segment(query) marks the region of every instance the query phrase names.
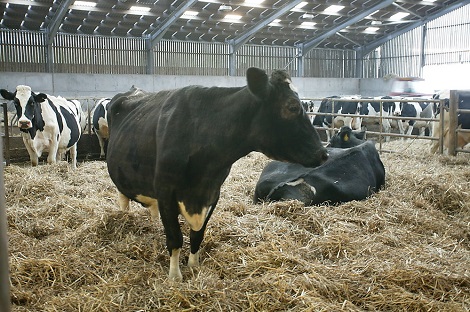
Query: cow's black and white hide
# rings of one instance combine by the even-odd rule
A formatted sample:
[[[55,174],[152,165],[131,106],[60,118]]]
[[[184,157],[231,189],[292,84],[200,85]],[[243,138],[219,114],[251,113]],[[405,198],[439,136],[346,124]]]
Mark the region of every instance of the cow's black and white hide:
[[[85,117],[79,101],[75,100],[68,100],[62,97],[57,97],[41,93],[35,94],[29,86],[19,85],[14,92],[10,92],[4,89],[0,89],[0,94],[6,99],[13,101],[16,108],[18,119],[18,126],[21,132],[25,146],[29,154],[32,166],[38,165],[38,160],[44,151],[48,152],[47,163],[54,163],[58,160],[62,159],[66,152],[70,150],[70,156],[72,160],[72,166],[76,168],[77,143],[82,133],[82,127],[85,122]]]

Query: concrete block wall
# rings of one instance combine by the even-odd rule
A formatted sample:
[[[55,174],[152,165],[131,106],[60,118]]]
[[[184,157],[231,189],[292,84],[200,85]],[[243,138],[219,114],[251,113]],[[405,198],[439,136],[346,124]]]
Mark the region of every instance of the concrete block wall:
[[[54,95],[58,95],[69,98],[94,98],[111,97],[118,93],[127,91],[132,85],[148,91],[157,91],[177,88],[190,85],[233,87],[246,85],[246,77],[220,76],[183,76],[161,75],[104,75],[100,74],[32,73],[20,73],[2,72],[0,76],[0,88],[12,91],[20,84],[29,85],[36,92],[42,92]],[[301,98],[317,98],[335,95],[351,95],[358,94],[366,96],[376,96],[388,94],[391,87],[391,82],[380,79],[334,78],[304,78],[294,77],[293,82],[297,89]]]

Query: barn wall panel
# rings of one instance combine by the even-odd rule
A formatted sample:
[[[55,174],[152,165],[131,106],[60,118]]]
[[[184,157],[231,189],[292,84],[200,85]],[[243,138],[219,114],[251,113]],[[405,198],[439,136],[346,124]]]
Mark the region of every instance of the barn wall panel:
[[[349,78],[356,77],[355,68],[356,56],[356,52],[352,50],[324,49],[313,49],[307,53],[307,54],[304,58],[304,76],[309,77],[326,77]]]
[[[392,74],[400,76],[421,76],[421,67],[427,65],[453,64],[464,63],[470,63],[470,35],[470,21],[468,17],[470,16],[470,5],[466,5],[426,24],[426,35],[424,39],[424,52],[421,51],[421,45],[423,33],[422,27],[417,28],[408,32],[389,41],[372,52],[364,58],[363,67],[363,78],[374,78],[385,77]],[[421,60],[421,52],[424,56],[424,64]]]

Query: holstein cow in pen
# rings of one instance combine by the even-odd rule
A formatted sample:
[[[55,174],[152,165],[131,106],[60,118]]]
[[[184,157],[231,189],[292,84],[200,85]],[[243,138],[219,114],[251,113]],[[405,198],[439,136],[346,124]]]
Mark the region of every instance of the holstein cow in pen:
[[[357,101],[335,101],[335,99],[354,99],[359,98],[354,96],[347,97],[331,96],[323,99],[318,110],[319,113],[349,114],[354,115],[359,115],[359,105]],[[357,130],[359,130],[361,126],[361,119],[356,116],[347,117],[349,116],[335,116],[333,119],[333,116],[329,115],[326,116],[317,114],[313,121],[313,125],[321,127],[334,128],[338,128],[345,126]],[[326,130],[327,140],[331,140],[330,139],[335,132]]]
[[[270,162],[263,170],[255,188],[254,203],[265,201],[299,200],[307,206],[312,205],[326,203],[332,204],[364,199],[376,192],[385,184],[385,169],[373,142],[363,140],[363,132],[356,136],[349,127],[342,127],[339,133],[331,138],[331,147],[328,148],[329,160],[317,168],[308,168],[301,165],[277,161]]]
[[[316,110],[315,109],[314,102],[311,100],[307,101],[305,100],[301,102],[304,109],[307,113],[312,113]],[[313,123],[314,116],[310,114],[309,114],[309,118]]]
[[[182,215],[189,225],[191,250],[188,265],[196,267],[199,263],[199,250],[207,224],[218,202],[221,186],[235,161],[253,151],[259,151],[272,158],[301,164],[305,166],[316,167],[328,159],[327,151],[322,145],[318,135],[302,107],[298,95],[294,90],[290,76],[284,71],[274,71],[270,77],[261,69],[250,67],[247,71],[247,86],[230,88],[189,86],[180,89],[135,95],[131,92],[116,95],[108,105],[108,121],[110,133],[107,152],[107,163],[110,176],[120,193],[119,200],[121,208],[128,209],[129,198],[149,207],[153,216],[160,215],[165,231],[167,248],[170,255],[169,277],[173,279],[181,279],[182,275],[179,266],[179,257],[183,242],[183,238],[177,215]]]
[[[444,121],[443,130],[444,128],[443,136],[443,142],[445,150],[447,150],[451,143],[449,140],[449,131],[454,131],[450,129],[449,120],[449,114],[448,110],[449,106],[449,95],[448,91],[443,94],[438,95],[433,97],[436,99],[445,98],[444,109],[436,106],[436,118],[439,118],[440,113],[444,112],[443,123]],[[470,129],[470,113],[457,113],[457,129]],[[457,137],[456,148],[462,148],[466,145],[470,143],[470,133],[457,132]],[[458,104],[458,109],[466,109],[470,110],[470,96],[467,92],[459,95]],[[436,138],[440,137],[441,133],[441,126],[440,122],[434,122],[433,127],[433,134]],[[438,149],[439,145],[438,141],[432,142],[431,152],[435,153]]]
[[[29,86],[19,85],[14,92],[10,92],[4,89],[0,89],[0,94],[6,99],[14,102],[16,107],[18,119],[18,126],[21,130],[24,143],[28,151],[32,165],[34,166],[38,165],[38,159],[44,151],[48,152],[47,162],[50,164],[63,157],[66,151],[70,151],[70,156],[72,160],[72,166],[76,169],[77,144],[82,132],[81,126],[84,122],[85,118],[79,102],[75,100],[68,100],[62,97],[56,97],[42,93],[34,94]]]
[[[388,100],[393,98],[389,96],[385,96],[381,97],[370,98],[375,101],[368,102],[366,101],[360,103],[359,106],[360,106],[359,111],[360,115],[364,115],[373,117],[388,117],[393,115],[395,108],[397,104],[394,102],[382,102],[382,110],[380,107],[380,100],[384,99]],[[379,118],[374,118],[362,117],[362,127],[366,129],[367,125],[379,124]],[[384,133],[391,133],[391,120],[386,118],[382,118],[382,125]],[[389,141],[391,136],[385,136],[385,141]]]
[[[96,135],[98,139],[100,147],[100,158],[105,158],[105,144],[109,137],[109,132],[107,118],[107,106],[111,99],[109,98],[101,98],[97,103],[93,109],[91,113],[92,119],[92,130]]]
[[[398,121],[398,126],[400,134],[404,134],[411,135],[414,128],[419,129],[419,135],[424,137],[426,128],[427,128],[429,132],[429,136],[432,136],[432,125],[430,121],[426,121],[414,120],[406,119],[406,117],[419,118],[434,118],[433,104],[422,102],[419,103],[415,102],[411,102],[403,101],[396,104],[395,106],[394,115],[396,116],[405,117],[400,121],[402,122]]]

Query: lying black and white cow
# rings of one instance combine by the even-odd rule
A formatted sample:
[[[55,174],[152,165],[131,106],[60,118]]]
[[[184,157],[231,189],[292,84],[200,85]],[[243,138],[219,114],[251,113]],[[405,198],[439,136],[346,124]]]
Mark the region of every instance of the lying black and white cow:
[[[359,104],[359,111],[360,115],[375,117],[387,117],[393,116],[394,111],[397,104],[394,102],[382,102],[382,111],[380,108],[380,101],[372,101],[368,102],[366,101]],[[368,125],[379,124],[380,121],[379,118],[374,118],[362,117],[362,127],[366,129]],[[386,133],[391,133],[391,120],[386,118],[382,118],[382,123],[383,131]],[[376,100],[384,99],[388,100],[393,98],[389,96],[383,96],[381,97],[370,98]],[[390,140],[390,136],[385,136],[385,140],[388,141]]]
[[[218,202],[221,186],[235,161],[252,151],[259,151],[274,159],[295,162],[314,167],[324,162],[328,157],[318,135],[301,105],[299,98],[292,85],[291,79],[285,71],[274,71],[270,79],[263,69],[249,68],[247,72],[247,86],[230,88],[190,86],[180,89],[155,93],[136,94],[132,92],[116,95],[108,105],[109,139],[107,153],[108,171],[119,192],[119,202],[122,209],[128,209],[129,198],[149,207],[153,216],[160,215],[165,230],[167,246],[170,256],[169,277],[176,279],[182,279],[179,262],[183,239],[178,218],[180,213],[190,226],[190,241],[191,249],[188,266],[199,265],[199,250],[206,226]]]
[[[359,113],[359,103],[356,101],[335,101],[335,99],[357,99],[358,97],[353,96],[347,97],[331,96],[323,99],[319,107],[318,112],[321,113],[326,113],[358,115]],[[313,121],[313,125],[321,127],[334,128],[338,128],[345,126],[357,130],[361,129],[361,119],[356,116],[347,117],[349,116],[334,116],[334,120],[332,115],[320,115],[316,114]],[[328,142],[334,134],[334,130],[326,131]]]
[[[24,143],[28,151],[32,165],[34,166],[38,165],[38,159],[44,151],[48,152],[47,163],[54,163],[65,155],[66,151],[70,151],[70,155],[73,167],[76,169],[77,144],[82,132],[82,125],[85,119],[80,103],[75,100],[68,100],[62,97],[51,96],[43,93],[34,94],[29,86],[19,85],[14,92],[10,92],[4,89],[0,89],[0,93],[5,99],[14,101],[16,107],[18,119],[18,126],[21,130]]]
[[[103,158],[105,157],[105,144],[109,137],[108,125],[107,118],[107,106],[111,99],[109,98],[101,98],[97,103],[93,109],[91,113],[92,119],[92,130],[96,135],[98,139],[100,147],[100,157]]]
[[[394,115],[396,116],[405,117],[400,121],[402,122],[398,121],[398,126],[400,134],[404,134],[411,135],[414,128],[419,129],[419,136],[425,136],[425,131],[427,128],[429,132],[429,136],[432,136],[432,123],[429,121],[414,120],[406,119],[406,117],[419,118],[434,118],[434,114],[433,109],[434,105],[429,103],[421,102],[409,102],[403,101],[396,104],[395,106]]]
[[[450,138],[449,131],[453,131],[450,128],[450,122],[448,109],[449,107],[449,94],[447,90],[444,96],[440,95],[433,96],[436,99],[442,98],[445,99],[444,105],[444,109],[443,109],[436,105],[436,118],[440,119],[439,118],[439,114],[443,111],[445,112],[443,120],[444,124],[443,127],[444,131],[442,135],[443,139],[444,149],[447,151],[451,143]],[[457,113],[457,127],[460,129],[470,129],[470,113]],[[461,132],[457,132],[457,137],[456,148],[462,148],[466,145],[470,143],[470,133]],[[458,104],[458,109],[463,109],[470,110],[470,96],[467,92],[459,95]],[[433,129],[433,133],[434,137],[438,138],[441,134],[442,130],[440,122],[434,122]],[[432,142],[431,152],[435,153],[438,149],[439,145],[438,141]]]
[[[327,162],[317,168],[309,168],[301,165],[277,161],[270,162],[263,170],[255,188],[254,199],[255,204],[264,201],[298,200],[307,205],[312,205],[326,203],[332,204],[365,199],[372,194],[378,191],[385,184],[385,169],[373,142],[363,140],[362,135],[357,138],[349,127],[343,127],[339,133],[332,138],[331,147],[327,149],[330,156]]]

